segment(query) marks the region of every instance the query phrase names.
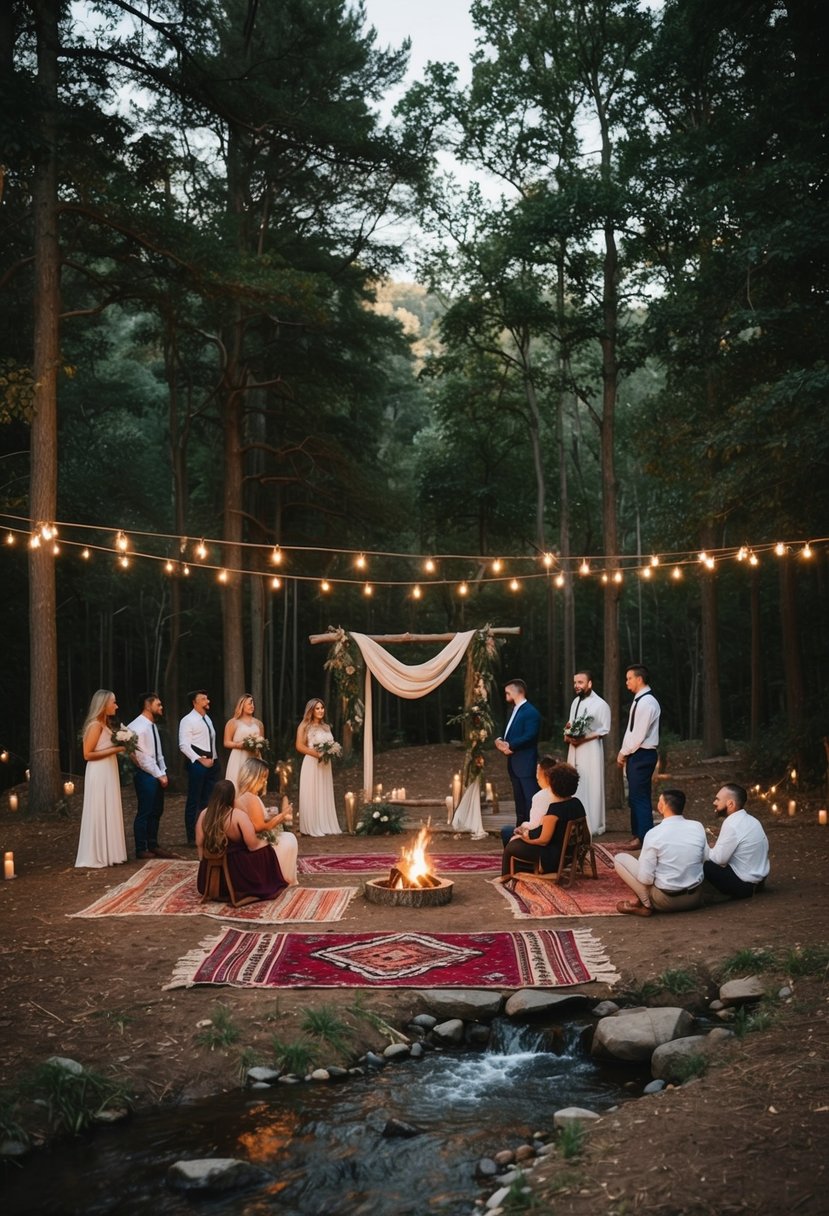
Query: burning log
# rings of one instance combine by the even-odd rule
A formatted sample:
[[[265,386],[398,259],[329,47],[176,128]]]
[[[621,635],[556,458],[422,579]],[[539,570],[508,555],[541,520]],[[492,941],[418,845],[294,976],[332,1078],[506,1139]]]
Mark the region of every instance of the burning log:
[[[395,889],[423,889],[436,887],[440,885],[440,879],[436,876],[429,872],[410,874],[408,870],[404,871],[397,866],[391,866],[389,880],[389,886]]]

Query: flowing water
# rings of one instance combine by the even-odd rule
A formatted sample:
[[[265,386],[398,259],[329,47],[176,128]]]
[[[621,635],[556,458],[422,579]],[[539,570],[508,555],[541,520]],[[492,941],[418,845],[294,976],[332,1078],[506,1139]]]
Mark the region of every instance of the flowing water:
[[[196,1212],[219,1216],[262,1216],[266,1213],[286,1213],[290,1216],[427,1216],[467,1216],[481,1191],[473,1175],[478,1158],[528,1141],[536,1130],[551,1130],[554,1111],[575,1104],[601,1112],[630,1096],[629,1073],[611,1074],[583,1054],[578,1026],[538,1029],[497,1020],[487,1050],[438,1051],[339,1083],[275,1086],[268,1090],[231,1092],[200,1103],[146,1112],[126,1123],[30,1156],[21,1169],[8,1169],[1,1201],[5,1216],[36,1212],[46,1216],[177,1216]],[[186,1197],[166,1188],[165,1172],[176,1159],[235,1156],[261,1165],[273,1178],[264,1185],[218,1197]],[[386,1138],[381,1134],[389,1117],[415,1125],[422,1133],[412,1138]]]

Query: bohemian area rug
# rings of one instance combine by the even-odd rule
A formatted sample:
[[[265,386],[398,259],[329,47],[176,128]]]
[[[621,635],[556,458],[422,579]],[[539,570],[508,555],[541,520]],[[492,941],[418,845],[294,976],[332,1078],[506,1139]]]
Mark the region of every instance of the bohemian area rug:
[[[493,883],[509,905],[516,919],[533,919],[578,916],[583,917],[617,915],[617,902],[631,898],[630,888],[618,877],[613,864],[613,853],[620,850],[594,843],[597,866],[597,879],[578,873],[572,886],[563,889],[559,884],[528,875]]]
[[[356,855],[346,854],[298,858],[298,873],[309,875],[381,873],[388,870],[399,861],[400,854],[382,853],[374,854],[366,853]],[[438,875],[498,871],[501,863],[501,854],[436,854],[428,853],[432,868]]]
[[[129,879],[100,898],[84,910],[70,915],[82,918],[117,916],[182,915],[205,915],[218,919],[257,924],[323,922],[339,920],[357,891],[356,887],[321,888],[287,887],[274,899],[234,908],[231,904],[218,901],[202,902],[196,887],[198,863],[187,861],[154,860],[147,863]]]
[[[408,932],[367,934],[247,932],[228,927],[217,937],[211,938],[177,962],[169,988],[205,984],[260,988],[420,988],[470,988],[566,987],[596,981],[612,984],[619,979],[602,946],[589,930],[551,930],[457,934],[437,934]]]

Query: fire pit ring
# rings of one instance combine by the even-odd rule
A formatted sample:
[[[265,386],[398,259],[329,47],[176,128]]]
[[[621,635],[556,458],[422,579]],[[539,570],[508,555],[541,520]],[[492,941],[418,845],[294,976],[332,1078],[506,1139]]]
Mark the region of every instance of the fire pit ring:
[[[388,879],[379,878],[366,881],[364,894],[368,903],[385,906],[398,906],[415,908],[444,906],[452,900],[453,881],[441,878],[437,880],[437,885],[426,887],[393,887]]]

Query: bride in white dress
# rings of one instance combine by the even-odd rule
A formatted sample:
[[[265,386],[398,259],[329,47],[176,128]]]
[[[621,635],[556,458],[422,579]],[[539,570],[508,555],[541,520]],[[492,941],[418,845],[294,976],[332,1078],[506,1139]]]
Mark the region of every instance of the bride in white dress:
[[[321,743],[334,742],[331,728],[325,721],[325,707],[322,701],[315,698],[308,702],[297,732],[295,744],[297,751],[303,754],[299,783],[299,834],[318,837],[331,834],[341,834],[336,811],[331,763],[321,761]]]
[[[114,692],[101,689],[93,695],[82,733],[83,753],[86,764],[81,825],[75,867],[101,868],[125,862],[127,857],[117,756],[126,750],[123,746],[114,745],[109,721],[113,719],[118,708]]]
[[[249,694],[244,694],[237,702],[233,716],[225,725],[223,743],[230,753],[226,767],[225,778],[237,785],[241,766],[248,757],[257,754],[244,747],[245,738],[264,735],[264,728],[262,722],[254,716],[255,707],[254,698]]]

